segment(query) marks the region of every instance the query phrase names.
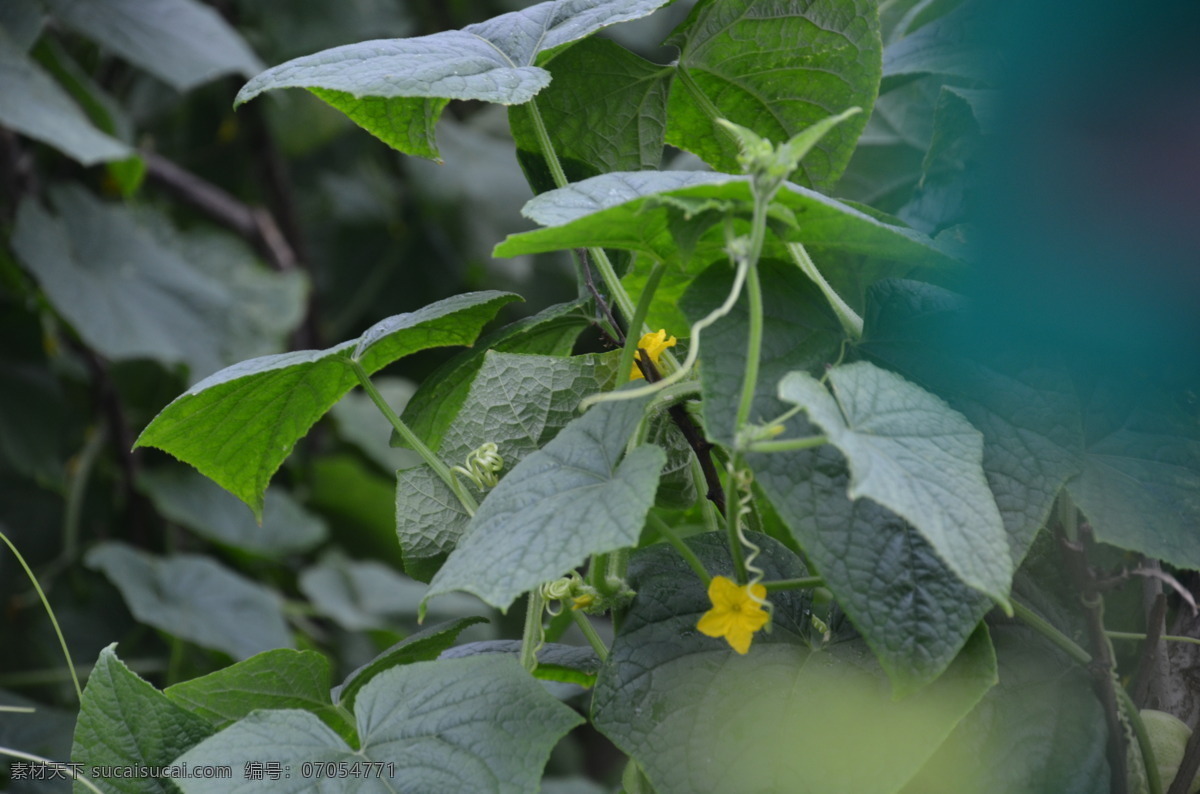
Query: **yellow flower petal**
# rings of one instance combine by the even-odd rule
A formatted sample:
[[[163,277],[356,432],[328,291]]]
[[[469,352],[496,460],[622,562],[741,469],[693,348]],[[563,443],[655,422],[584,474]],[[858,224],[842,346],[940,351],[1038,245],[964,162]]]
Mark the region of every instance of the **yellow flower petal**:
[[[764,627],[769,620],[769,616],[758,599],[765,599],[767,589],[759,583],[751,587],[738,585],[727,577],[717,576],[711,580],[708,590],[708,594],[713,607],[701,617],[696,626],[701,633],[714,638],[723,637],[737,653],[744,654],[748,652],[754,633]]]
[[[639,349],[635,355],[636,362],[642,360],[640,351],[645,350],[652,362],[657,365],[663,352],[668,348],[675,346],[677,341],[673,335],[668,339],[665,329],[661,329],[657,332],[644,334],[639,341],[638,345]],[[632,366],[630,379],[634,380],[645,377],[636,363]]]

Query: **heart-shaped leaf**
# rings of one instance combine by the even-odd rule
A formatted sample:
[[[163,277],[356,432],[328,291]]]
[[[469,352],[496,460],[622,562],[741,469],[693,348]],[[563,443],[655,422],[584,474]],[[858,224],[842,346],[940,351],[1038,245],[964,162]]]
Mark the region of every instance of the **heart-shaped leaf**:
[[[715,123],[719,117],[733,121],[779,144],[816,122],[855,106],[868,111],[833,130],[801,165],[796,180],[802,184],[826,190],[834,185],[848,162],[877,95],[881,69],[881,44],[876,4],[867,0],[702,0],[667,42],[681,50],[670,97],[667,142],[695,153],[719,171],[738,172],[737,146],[729,132]]]
[[[361,42],[298,58],[270,69],[250,80],[239,93],[234,104],[245,102],[265,91],[291,87],[307,88],[374,135],[404,153],[439,159],[433,127],[449,99],[477,100],[508,105],[525,104],[550,83],[550,74],[536,63],[540,54],[592,34],[603,27],[648,15],[668,0],[553,0],[462,28],[421,37]]]
[[[648,398],[600,403],[565,427],[547,446],[523,459],[485,498],[456,547],[433,580],[427,597],[459,589],[474,593],[488,603],[504,610],[521,594],[582,564],[590,554],[601,553],[635,545],[653,501],[666,455],[661,448],[646,444],[620,458],[640,419]]]
[[[504,305],[519,298],[513,294],[490,291],[457,295],[412,312],[385,319],[363,333],[361,337],[324,350],[311,350],[261,357],[226,368],[197,384],[161,411],[137,439],[135,446],[155,446],[192,465],[246,503],[261,521],[264,491],[270,479],[297,442],[357,381],[349,363],[356,362],[369,374],[406,355],[434,347],[472,344],[482,327]]]
[[[967,584],[1006,605],[1013,569],[1003,523],[982,469],[983,436],[944,401],[897,375],[863,361],[830,369],[827,373],[834,394],[807,372],[792,372],[779,382],[779,396],[783,401],[802,406],[811,420],[825,431],[830,442],[846,456],[851,474],[848,496],[852,499],[866,497],[905,518],[927,538],[940,558]]]
[[[304,764],[345,763],[348,768],[367,769],[354,781],[354,790],[371,794],[400,791],[467,791],[485,794],[521,794],[535,789],[553,745],[583,718],[548,694],[510,658],[492,655],[395,667],[377,675],[360,690],[353,706],[360,747],[354,749],[310,712],[293,710],[257,711],[186,752],[177,762],[192,767],[209,764],[233,766],[233,781],[175,778],[175,783],[188,794],[215,794],[229,791],[231,786],[260,786],[244,773],[249,762],[278,761],[290,769],[290,777],[270,782],[273,791],[298,792],[346,787],[344,781],[317,782],[300,774]]]

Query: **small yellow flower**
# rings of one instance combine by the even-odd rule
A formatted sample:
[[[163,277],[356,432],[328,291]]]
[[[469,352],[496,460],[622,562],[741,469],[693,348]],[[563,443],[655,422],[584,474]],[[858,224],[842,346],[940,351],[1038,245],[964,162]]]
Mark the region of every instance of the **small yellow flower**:
[[[710,637],[723,637],[738,654],[748,653],[753,633],[763,628],[769,620],[769,615],[758,600],[766,597],[766,589],[762,584],[740,586],[724,576],[712,577],[708,590],[708,594],[713,607],[701,617],[697,625],[699,631]]]
[[[676,345],[677,341],[674,335],[668,338],[665,329],[661,329],[657,332],[644,334],[639,341],[638,346],[639,350],[635,355],[636,362],[641,360],[641,351],[645,349],[653,363],[657,365],[663,352],[668,348]],[[635,380],[645,377],[635,362],[632,368],[630,380]]]
[[[577,596],[572,599],[571,611],[576,611],[590,607],[595,601],[595,595],[591,593],[584,593],[584,594]]]

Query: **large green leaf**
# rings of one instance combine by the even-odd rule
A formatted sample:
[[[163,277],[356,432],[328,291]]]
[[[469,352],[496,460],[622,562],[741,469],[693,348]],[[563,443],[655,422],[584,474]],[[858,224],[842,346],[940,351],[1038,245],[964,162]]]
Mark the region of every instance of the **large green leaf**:
[[[270,590],[233,572],[206,556],[187,554],[158,558],[117,541],[99,544],[87,554],[85,561],[88,566],[102,571],[121,592],[130,611],[139,621],[182,639],[222,651],[238,659],[245,659],[266,650],[292,647],[293,643],[283,615],[281,598]]]
[[[346,780],[301,776],[302,763],[382,762],[380,779],[374,771],[354,781],[355,792],[479,792],[487,794],[521,794],[535,789],[553,744],[583,719],[549,695],[511,659],[495,656],[479,656],[465,659],[407,665],[382,672],[363,687],[354,704],[360,748],[354,750],[310,712],[293,710],[257,711],[188,751],[179,761],[193,767],[204,764],[231,764],[235,786],[248,788],[262,784],[245,778],[246,762],[270,759],[291,768],[291,777],[270,783],[273,792],[345,792]],[[205,794],[230,791],[231,782],[180,778],[175,781],[184,792]]]
[[[261,357],[229,367],[200,382],[165,408],[142,433],[134,446],[155,446],[190,464],[241,499],[261,518],[265,486],[301,436],[358,382],[349,364],[356,360],[369,374],[408,354],[433,347],[472,344],[482,327],[503,305],[519,298],[509,293],[479,292],[450,297],[413,312],[384,319],[363,333],[361,337],[325,350],[311,350]]]
[[[486,496],[458,544],[432,582],[428,596],[460,589],[474,593],[491,605],[505,610],[519,595],[582,564],[589,555],[635,545],[653,500],[666,456],[662,449],[652,445],[638,446],[617,463],[641,417],[647,398],[601,403],[567,426],[544,448],[526,457]]]
[[[0,35],[7,35],[12,43],[23,52],[28,52],[38,38],[46,22],[45,12],[39,0],[10,0],[0,5]]]
[[[630,567],[631,583],[638,593],[600,673],[592,714],[598,728],[640,763],[659,794],[743,791],[894,793],[916,772],[995,681],[995,661],[986,632],[981,629],[939,682],[901,701],[894,700],[881,671],[860,641],[837,642],[819,651],[802,642],[795,631],[809,619],[804,600],[794,593],[774,593],[776,631],[755,640],[746,657],[695,631],[696,621],[710,606],[702,584],[691,575],[673,550],[657,547],[635,555]],[[769,577],[794,576],[799,563],[777,544],[756,538],[764,547],[763,562]],[[691,543],[713,573],[729,569],[723,538],[711,534]]]
[[[983,468],[1005,524],[1013,563],[1019,565],[1046,519],[1061,487],[1078,470],[1083,444],[1077,394],[1066,370],[1031,361],[985,366],[967,356],[958,322],[966,308],[964,300],[943,288],[914,281],[886,280],[873,285],[867,294],[864,336],[859,349],[944,398],[984,434]]]
[[[316,610],[349,631],[361,631],[369,629],[387,629],[407,631],[416,629],[418,606],[427,589],[424,585],[400,574],[395,569],[376,560],[350,560],[335,552],[326,553],[320,563],[304,570],[299,577],[298,586]],[[482,608],[477,600],[464,594],[454,594],[437,600],[426,616],[438,620],[476,615]]]
[[[215,731],[208,721],[185,710],[127,668],[115,654],[115,643],[102,650],[85,688],[76,729],[71,761],[85,765],[82,771],[90,776],[92,767],[105,766],[120,768],[167,767],[180,755]],[[132,774],[127,777],[92,778],[102,791],[128,793],[172,792],[171,782],[165,778]]]
[[[607,390],[615,377],[616,358],[613,354],[564,357],[487,352],[459,413],[446,430],[439,449],[440,456],[451,465],[464,465],[469,454],[485,442],[496,443],[507,473],[531,453],[545,445],[576,416],[576,408],[585,396]],[[465,530],[468,517],[449,488],[426,467],[399,472],[396,495],[397,530],[407,571],[416,578],[428,579]]]
[[[132,153],[125,144],[97,129],[66,91],[40,67],[10,38],[5,29],[0,28],[0,123],[17,132],[48,144],[86,166],[102,161],[121,160]]]
[[[904,789],[902,794],[1091,794],[1110,790],[1105,723],[1101,708],[1084,670],[1056,653],[1022,626],[994,626],[991,631],[998,661],[999,684],[987,693],[916,777]]]
[[[240,503],[226,491],[193,470],[176,466],[143,472],[139,477],[139,486],[150,498],[163,516],[184,526],[206,538],[228,546],[263,554],[282,554],[307,550],[322,542],[328,534],[324,521],[307,511],[282,488],[274,487],[267,490],[263,523],[259,525]]]
[[[23,264],[35,277],[56,310],[71,322],[90,347],[112,359],[151,358],[170,363],[186,363],[194,380],[239,359],[277,351],[302,316],[307,283],[299,274],[271,274],[260,267],[245,247],[225,235],[183,235],[172,228],[165,216],[149,211],[135,213],[123,205],[102,202],[75,184],[51,190],[51,197],[59,215],[50,214],[32,199],[20,204],[12,245]]]
[[[968,421],[939,398],[897,375],[864,361],[828,369],[826,376],[834,392],[803,370],[788,374],[779,384],[780,399],[803,407],[810,420],[822,428],[830,442],[846,456],[851,474],[848,495],[853,500],[866,497],[903,517],[924,535],[940,558],[967,584],[1005,605],[1014,571],[1004,526],[982,468],[983,437]]]
[[[936,392],[967,416],[985,435],[984,468],[1009,532],[1013,560],[1022,560],[1063,485],[1087,517],[1100,540],[1189,568],[1200,567],[1200,426],[1174,395],[1136,381],[1121,383],[1106,378],[1085,387],[1090,378],[1072,378],[1071,369],[1060,362],[1031,360],[1027,354],[980,354],[963,341],[963,319],[970,307],[946,290],[912,282],[882,282],[871,293],[863,349]]]
[[[960,77],[975,81],[983,81],[996,78],[1002,67],[1001,56],[996,50],[985,45],[985,35],[996,22],[987,18],[988,4],[975,1],[964,3],[958,8],[907,36],[888,45],[883,54],[883,76],[890,78],[929,73]]]
[[[349,674],[343,683],[332,690],[331,697],[340,706],[351,711],[358,693],[370,680],[387,669],[416,662],[434,660],[451,647],[461,632],[474,625],[487,622],[484,617],[470,617],[428,626],[395,644]]]
[[[260,709],[301,709],[314,714],[348,740],[355,738],[354,728],[346,721],[345,713],[335,708],[330,695],[331,671],[329,658],[317,652],[276,648],[212,673],[167,688],[164,693],[171,701],[208,721],[219,731]]]
[[[140,0],[43,0],[57,21],[75,32],[89,38],[152,73],[179,91],[185,91],[221,75],[232,74],[253,75],[263,67],[241,37],[216,10],[196,0],[156,0],[150,6]]]
[[[898,695],[910,693],[938,678],[951,664],[992,604],[987,598],[966,585],[947,567],[924,537],[896,515],[867,499],[852,501],[847,496],[849,478],[843,457],[831,446],[814,450],[746,456],[757,482],[882,665]],[[816,428],[789,423],[789,430],[816,432]]]
[[[573,182],[607,172],[656,169],[661,161],[667,121],[667,98],[674,70],[642,59],[610,40],[589,38],[570,47],[543,64],[554,80],[535,101],[557,156],[569,181]],[[510,128],[517,145],[517,157],[536,193],[555,188],[539,144],[531,114],[532,104],[515,106],[509,110]]]
[[[857,106],[868,112],[834,128],[801,165],[796,178],[803,184],[821,189],[831,188],[849,160],[877,94],[881,70],[881,43],[875,2],[861,0],[702,0],[666,43],[679,47],[678,73],[671,90],[667,139],[672,145],[694,152],[719,171],[738,172],[736,143],[725,129],[714,123],[716,118],[726,118],[780,144],[819,120]]]
[[[564,356],[569,355],[579,334],[590,322],[582,310],[582,301],[575,301],[553,305],[530,317],[524,318],[480,337],[474,347],[457,355],[426,377],[405,407],[402,417],[415,434],[436,451],[440,446],[443,435],[455,419],[465,400],[474,378],[489,351]],[[394,445],[401,442],[393,438]]]
[[[1098,539],[1187,569],[1200,569],[1200,423],[1194,413],[1188,414],[1171,395],[1125,383],[1106,381],[1093,388],[1083,407],[1084,454],[1078,475],[1067,483],[1067,492],[1088,519]]]
[[[433,128],[449,99],[478,100],[509,105],[526,103],[549,84],[551,75],[537,64],[539,54],[587,36],[604,27],[645,16],[664,4],[667,0],[553,0],[462,28],[421,37],[361,42],[298,58],[267,70],[250,81],[238,94],[237,105],[265,91],[291,87],[305,87],[391,146],[405,153],[439,159]]]
[[[673,222],[679,212],[668,199],[703,200],[751,205],[748,179],[724,173],[677,172],[627,172],[606,174],[539,195],[527,204],[522,212],[547,228],[511,235],[494,250],[495,256],[512,256],[597,245],[646,253],[658,259],[682,263]],[[954,267],[955,261],[933,247],[931,241],[919,232],[882,222],[857,209],[790,182],[781,189],[775,202],[795,214],[799,225],[785,233],[789,241],[866,254],[927,267]],[[700,267],[724,256],[725,237],[715,228],[698,239],[689,261]],[[775,241],[773,251],[777,256],[783,249]]]

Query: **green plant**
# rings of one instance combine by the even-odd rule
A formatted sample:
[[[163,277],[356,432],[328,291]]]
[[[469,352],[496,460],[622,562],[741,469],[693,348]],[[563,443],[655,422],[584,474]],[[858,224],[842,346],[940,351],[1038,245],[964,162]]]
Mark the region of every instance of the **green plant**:
[[[536,195],[523,210],[540,228],[511,235],[494,249],[501,258],[572,250],[580,297],[486,333],[484,328],[520,296],[500,289],[464,292],[388,318],[333,346],[252,357],[197,381],[146,424],[134,446],[165,450],[242,500],[265,527],[289,502],[268,486],[297,446],[345,396],[360,388],[414,458],[396,473],[395,518],[404,571],[425,583],[419,613],[463,591],[505,614],[516,604],[523,613],[522,639],[456,644],[471,618],[440,622],[408,634],[332,687],[333,667],[321,652],[287,649],[289,629],[270,609],[271,593],[213,570],[206,581],[259,617],[255,635],[199,641],[242,660],[157,690],[105,647],[84,689],[71,760],[83,764],[230,769],[233,777],[309,789],[317,778],[353,778],[359,790],[536,791],[553,747],[586,720],[628,757],[621,784],[626,792],[742,792],[1119,791],[1131,783],[1162,792],[1138,710],[1122,683],[1104,612],[1123,608],[1095,567],[1134,553],[1182,569],[1200,568],[1197,425],[1183,394],[1094,372],[1045,350],[978,342],[971,303],[955,292],[970,271],[968,186],[986,131],[993,76],[928,44],[971,29],[972,4],[700,0],[666,40],[680,55],[668,65],[645,60],[596,32],[656,12],[667,0],[552,0],[448,32],[342,46],[269,68],[240,89],[238,104],[279,88],[305,88],[397,151],[437,160],[436,122],[451,99],[506,104],[517,157]],[[203,563],[107,543],[88,552],[88,565],[107,571],[143,622],[170,632],[183,614],[128,594],[144,582],[164,590]],[[447,345],[469,347],[426,375],[402,412],[374,377],[393,362]],[[22,204],[12,245],[25,262],[37,261],[57,219],[35,204]],[[666,144],[692,153],[714,170],[657,170]],[[54,199],[63,214],[122,219],[65,190]],[[227,791],[229,782],[175,772],[174,785],[187,792]],[[585,332],[616,349],[578,353]],[[111,778],[93,781],[107,790],[144,790]],[[563,702],[588,689],[582,714]],[[839,184],[863,201],[829,198]],[[571,626],[588,645],[562,642]],[[924,130],[904,128],[921,110]]]

